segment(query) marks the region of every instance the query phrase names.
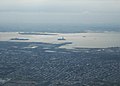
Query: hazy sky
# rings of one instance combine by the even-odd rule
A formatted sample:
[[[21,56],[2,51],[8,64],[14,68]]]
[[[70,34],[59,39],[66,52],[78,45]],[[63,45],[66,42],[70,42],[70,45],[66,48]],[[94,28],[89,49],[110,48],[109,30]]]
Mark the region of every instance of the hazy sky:
[[[87,24],[105,24],[119,24],[120,22],[120,0],[0,0],[0,24],[7,23],[70,23]]]

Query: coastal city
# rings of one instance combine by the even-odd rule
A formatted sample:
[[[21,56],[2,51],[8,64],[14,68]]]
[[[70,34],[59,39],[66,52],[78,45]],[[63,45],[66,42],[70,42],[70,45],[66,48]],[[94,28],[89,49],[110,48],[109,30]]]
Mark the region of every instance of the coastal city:
[[[12,42],[2,41],[4,42],[0,42],[0,86],[120,86],[120,48],[118,47],[98,48],[80,48],[70,49],[60,48],[58,47],[68,44],[66,43],[56,44],[37,42]]]

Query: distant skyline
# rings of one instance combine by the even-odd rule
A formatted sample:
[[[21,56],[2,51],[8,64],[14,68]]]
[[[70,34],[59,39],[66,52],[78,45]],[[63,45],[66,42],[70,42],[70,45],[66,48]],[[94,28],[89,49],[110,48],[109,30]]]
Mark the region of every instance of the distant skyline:
[[[82,24],[119,24],[120,22],[120,0],[0,0],[0,24],[19,23],[17,24],[24,23],[51,23],[64,24],[62,23],[71,24],[77,24],[75,23]]]

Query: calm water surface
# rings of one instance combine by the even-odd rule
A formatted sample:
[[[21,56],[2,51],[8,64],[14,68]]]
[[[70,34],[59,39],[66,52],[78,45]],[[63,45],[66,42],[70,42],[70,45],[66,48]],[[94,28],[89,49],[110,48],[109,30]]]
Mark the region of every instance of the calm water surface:
[[[88,48],[99,48],[114,47],[120,47],[120,33],[118,32],[114,32],[98,33],[65,33],[67,34],[60,33],[56,33],[56,35],[23,35],[19,34],[16,32],[0,32],[0,41],[6,41],[21,42],[41,42],[50,43],[57,44],[67,42],[72,42],[72,44],[67,45],[60,47],[63,48],[73,48],[80,47],[78,48],[82,47],[83,49],[83,47]],[[28,38],[31,40],[9,40],[12,38]],[[57,41],[58,37],[63,37],[67,40],[58,41],[58,39]]]

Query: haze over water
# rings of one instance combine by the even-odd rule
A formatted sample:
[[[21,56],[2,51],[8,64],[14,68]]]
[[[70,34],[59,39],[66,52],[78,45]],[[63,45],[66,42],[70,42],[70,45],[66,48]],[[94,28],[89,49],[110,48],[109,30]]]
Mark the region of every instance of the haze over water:
[[[74,31],[74,29],[77,31],[84,30],[88,30],[92,28],[95,28],[91,30],[96,30],[100,31],[101,29],[105,31],[120,31],[120,24],[119,26],[120,20],[120,0],[0,0],[0,31],[45,31],[58,32],[62,29],[63,30],[67,29],[67,31]],[[50,26],[50,24],[54,25],[55,26]],[[67,25],[64,27],[62,26]],[[83,24],[83,28],[82,26]]]

